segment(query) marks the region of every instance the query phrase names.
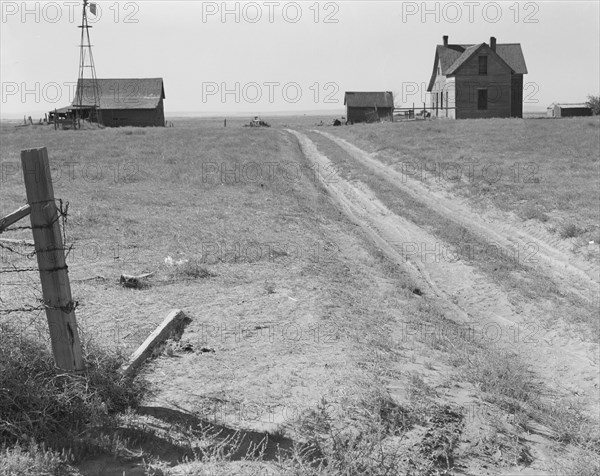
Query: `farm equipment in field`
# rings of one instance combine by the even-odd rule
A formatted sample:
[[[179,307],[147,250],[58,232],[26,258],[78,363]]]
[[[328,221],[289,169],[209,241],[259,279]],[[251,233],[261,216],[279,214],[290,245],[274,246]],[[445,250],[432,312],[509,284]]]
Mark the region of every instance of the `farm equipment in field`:
[[[262,120],[257,116],[255,116],[250,122],[247,126],[246,124],[245,127],[272,127],[268,123]]]

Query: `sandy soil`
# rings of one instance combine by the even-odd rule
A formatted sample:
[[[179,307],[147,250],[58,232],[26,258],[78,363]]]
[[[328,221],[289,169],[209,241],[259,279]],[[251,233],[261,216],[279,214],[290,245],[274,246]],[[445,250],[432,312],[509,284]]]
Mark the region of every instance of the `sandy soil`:
[[[495,329],[501,338],[496,341],[523,356],[530,365],[535,377],[546,384],[551,398],[569,395],[585,396],[592,410],[597,408],[599,379],[597,362],[598,348],[595,344],[573,339],[565,341],[561,333],[547,328],[542,339],[515,338],[511,331],[528,322],[536,302],[522,302],[520,308],[513,305],[503,289],[463,261],[424,259],[421,253],[407,254],[405,244],[418,242],[428,250],[435,250],[439,240],[414,224],[390,211],[365,184],[340,179],[326,185],[346,214],[362,228],[390,259],[409,268],[422,287],[424,294],[436,297],[454,319],[464,323],[476,323],[488,330]],[[472,211],[463,203],[450,196],[429,190],[419,182],[407,178],[346,141],[324,132],[319,132],[377,173],[384,175],[390,182],[439,212],[502,246],[536,244],[541,268],[568,289],[587,300],[596,301],[598,286],[597,269],[543,240],[542,236],[535,236],[513,224],[488,220]],[[528,474],[542,474],[553,444],[538,433],[524,442],[535,461],[527,469]],[[289,131],[297,137],[306,156],[322,167],[331,167],[330,162],[307,136],[295,131]],[[515,467],[507,471],[518,470],[522,475],[523,468]],[[539,432],[549,434],[547,428]],[[462,405],[470,403],[463,400]]]

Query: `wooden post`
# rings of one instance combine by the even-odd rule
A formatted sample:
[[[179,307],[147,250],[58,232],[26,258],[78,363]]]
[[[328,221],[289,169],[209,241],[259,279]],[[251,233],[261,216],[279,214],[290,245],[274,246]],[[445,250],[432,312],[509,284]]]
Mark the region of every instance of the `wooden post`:
[[[55,363],[61,369],[80,372],[84,367],[81,345],[79,338],[64,252],[58,213],[55,202],[46,147],[41,149],[22,150],[21,157],[27,200],[31,208],[30,216],[43,294]]]

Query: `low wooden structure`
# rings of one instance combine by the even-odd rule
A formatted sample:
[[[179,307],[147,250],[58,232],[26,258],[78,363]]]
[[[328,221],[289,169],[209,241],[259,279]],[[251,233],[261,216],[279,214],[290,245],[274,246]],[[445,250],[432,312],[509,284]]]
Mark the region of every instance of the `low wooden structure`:
[[[389,91],[381,92],[355,92],[349,91],[345,93],[344,104],[346,107],[346,118],[349,123],[389,121],[393,121],[394,100],[393,93]]]
[[[588,116],[592,116],[593,112],[591,108],[584,103],[552,103],[547,109],[547,117],[556,118],[567,117]]]

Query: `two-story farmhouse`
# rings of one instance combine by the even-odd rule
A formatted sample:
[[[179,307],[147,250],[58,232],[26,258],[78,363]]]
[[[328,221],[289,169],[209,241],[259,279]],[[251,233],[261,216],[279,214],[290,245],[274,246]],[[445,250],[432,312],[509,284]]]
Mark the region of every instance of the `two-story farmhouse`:
[[[519,43],[497,44],[495,38],[491,36],[489,44],[461,45],[448,43],[448,36],[443,36],[443,45],[437,45],[433,70],[427,91],[431,93],[431,108],[433,117],[465,118],[522,117],[523,103],[523,75],[528,73],[521,47]]]

